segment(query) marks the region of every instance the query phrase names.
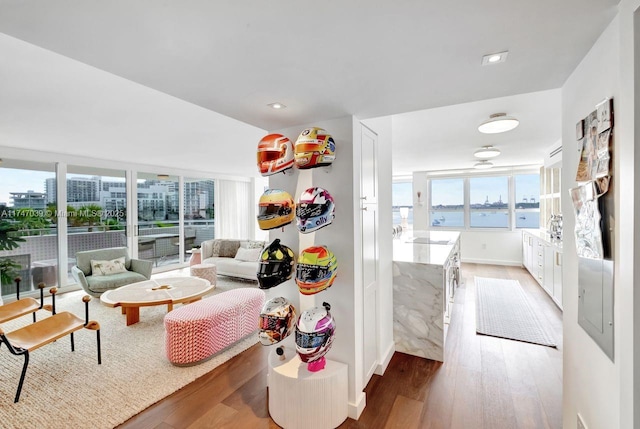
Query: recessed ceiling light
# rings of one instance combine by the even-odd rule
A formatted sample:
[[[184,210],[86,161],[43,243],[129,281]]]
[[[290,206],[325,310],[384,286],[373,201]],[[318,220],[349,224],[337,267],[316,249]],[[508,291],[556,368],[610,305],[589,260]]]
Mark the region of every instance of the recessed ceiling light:
[[[268,106],[274,109],[282,109],[287,107],[284,104],[277,102],[269,104],[268,105]]]
[[[481,148],[474,153],[474,156],[478,158],[492,158],[496,157],[501,154],[500,150],[490,145],[486,145]]]
[[[478,126],[478,130],[482,133],[491,134],[506,132],[515,128],[519,125],[519,120],[514,117],[508,116],[504,113],[497,113],[490,115],[489,119],[483,122]]]
[[[491,161],[484,160],[482,160],[473,165],[475,169],[489,169],[493,167],[493,163],[489,162]]]
[[[501,52],[484,55],[482,59],[482,65],[487,65],[500,63],[506,61],[508,55],[508,51],[505,51]]]

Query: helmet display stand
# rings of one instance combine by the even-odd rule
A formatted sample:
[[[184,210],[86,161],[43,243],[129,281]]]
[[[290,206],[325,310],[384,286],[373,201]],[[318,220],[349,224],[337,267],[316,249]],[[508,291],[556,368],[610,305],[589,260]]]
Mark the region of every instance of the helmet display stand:
[[[315,361],[307,363],[307,367],[308,371],[312,372],[316,372],[324,369],[326,365],[326,359],[324,356],[319,359]]]
[[[283,361],[275,348],[269,354],[268,374],[269,386],[269,412],[271,417],[280,427],[287,428],[323,429],[339,427],[346,419],[348,414],[348,373],[346,364],[322,358],[324,370],[312,372],[308,368],[311,364],[304,364],[295,351],[295,344],[289,347],[291,337],[284,341],[287,352]],[[320,360],[312,363],[317,364]]]

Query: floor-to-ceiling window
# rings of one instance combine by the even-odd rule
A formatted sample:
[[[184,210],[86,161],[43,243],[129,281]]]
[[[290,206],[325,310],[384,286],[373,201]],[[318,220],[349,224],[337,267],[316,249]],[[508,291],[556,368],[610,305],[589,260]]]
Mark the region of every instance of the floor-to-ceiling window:
[[[183,188],[184,192],[184,208],[183,212],[184,216],[184,251],[188,251],[194,247],[199,246],[203,241],[214,238],[215,234],[215,192],[214,181],[210,179],[184,178]]]
[[[77,252],[112,247],[122,247],[127,245],[126,236],[127,219],[126,214],[127,189],[126,184],[125,171],[69,165],[67,169],[66,182],[66,202],[64,210],[67,226],[67,249],[68,254],[67,271],[75,264],[75,256]]]
[[[0,161],[0,272],[2,297],[16,297],[15,278],[21,277],[20,291],[27,292],[37,289],[37,285],[42,282],[49,286],[58,285],[57,274],[58,260],[56,223],[57,213],[55,202],[56,186],[55,164],[51,163],[40,163],[17,160],[5,159]]]

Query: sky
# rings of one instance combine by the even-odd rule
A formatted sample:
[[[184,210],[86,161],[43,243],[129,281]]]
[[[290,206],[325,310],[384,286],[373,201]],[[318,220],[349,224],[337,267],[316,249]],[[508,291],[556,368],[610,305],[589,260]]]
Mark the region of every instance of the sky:
[[[10,192],[24,192],[31,190],[38,192],[45,192],[45,180],[48,178],[55,178],[55,172],[49,172],[24,170],[9,168],[0,168],[0,202],[12,205],[12,201],[10,198]]]

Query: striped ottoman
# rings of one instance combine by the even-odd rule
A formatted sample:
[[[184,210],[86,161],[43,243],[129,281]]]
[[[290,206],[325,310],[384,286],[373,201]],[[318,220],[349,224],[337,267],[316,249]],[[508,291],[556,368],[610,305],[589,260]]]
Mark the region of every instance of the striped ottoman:
[[[229,346],[257,330],[260,312],[265,300],[265,295],[262,290],[250,288],[239,288],[184,306],[167,313],[164,318],[165,334],[165,347],[168,360],[175,365],[181,366],[196,364],[206,360],[219,351]]]

